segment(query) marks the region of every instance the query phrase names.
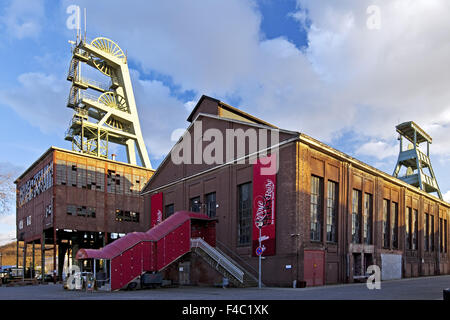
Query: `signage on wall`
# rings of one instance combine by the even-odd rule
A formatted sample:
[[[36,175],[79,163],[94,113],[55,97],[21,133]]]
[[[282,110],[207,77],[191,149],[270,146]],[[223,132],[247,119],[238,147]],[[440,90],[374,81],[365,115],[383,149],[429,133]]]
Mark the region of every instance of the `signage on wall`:
[[[163,202],[163,194],[164,193],[160,192],[151,196],[151,227],[153,227],[159,223],[162,222]]]
[[[275,255],[275,225],[276,203],[276,173],[269,175],[265,175],[261,174],[261,168],[268,166],[275,161],[277,161],[275,153],[261,160],[259,159],[253,166],[253,221],[252,244],[253,257],[257,255],[256,250],[259,246],[259,230],[258,226],[262,221],[261,232],[261,255],[267,256],[271,255]],[[271,157],[270,161],[266,160]],[[268,163],[268,165],[264,165],[264,163]]]
[[[51,162],[40,170],[31,178],[27,181],[22,184],[19,190],[19,208],[26,203],[39,195],[43,192],[52,187],[53,183],[53,162]]]

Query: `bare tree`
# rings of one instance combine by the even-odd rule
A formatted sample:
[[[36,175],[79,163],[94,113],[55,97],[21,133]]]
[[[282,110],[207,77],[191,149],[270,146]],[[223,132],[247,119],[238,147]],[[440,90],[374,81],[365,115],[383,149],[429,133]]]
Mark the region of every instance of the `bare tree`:
[[[0,172],[0,214],[8,213],[15,201],[15,189],[14,180],[13,175],[14,177],[15,172],[10,172],[4,173]]]

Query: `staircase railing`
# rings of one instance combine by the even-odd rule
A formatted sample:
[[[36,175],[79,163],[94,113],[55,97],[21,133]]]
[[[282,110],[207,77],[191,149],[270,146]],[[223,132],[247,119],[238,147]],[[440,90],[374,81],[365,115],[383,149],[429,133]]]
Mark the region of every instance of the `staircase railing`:
[[[83,99],[87,100],[91,100],[95,102],[98,102],[98,96],[95,95],[84,91],[83,90],[80,94],[80,98]]]
[[[242,283],[244,282],[244,272],[237,267],[232,262],[202,239],[200,238],[192,238],[191,241],[191,248],[200,248],[204,252],[216,262],[217,262],[217,266],[219,265],[223,267],[226,271],[232,275],[239,281]]]
[[[222,242],[216,239],[217,246],[219,250],[225,251],[224,253],[231,256],[230,258],[233,259],[238,260],[236,262],[246,269],[247,273],[257,281],[258,277],[258,271],[252,266],[244,260],[227,246]]]
[[[106,84],[102,82],[85,77],[81,76],[80,77],[76,77],[76,81],[83,83],[89,86],[98,88],[104,90],[102,91],[107,91],[109,88],[110,87]]]

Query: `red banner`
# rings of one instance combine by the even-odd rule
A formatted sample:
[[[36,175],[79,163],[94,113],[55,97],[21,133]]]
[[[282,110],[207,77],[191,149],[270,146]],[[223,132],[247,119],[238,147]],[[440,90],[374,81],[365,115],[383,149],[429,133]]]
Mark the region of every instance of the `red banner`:
[[[151,196],[151,226],[149,227],[153,227],[158,223],[162,222],[163,217],[163,193],[161,192],[155,194]]]
[[[272,167],[277,160],[275,154],[262,159],[258,159],[257,163],[253,165],[253,223],[252,246],[252,255],[256,257],[256,250],[259,245],[259,239],[260,231],[258,227],[258,222],[262,222],[261,233],[261,240],[262,256],[275,255],[275,249],[276,245],[275,238],[276,233],[275,226],[276,200],[276,171],[272,170],[267,170],[267,168]]]

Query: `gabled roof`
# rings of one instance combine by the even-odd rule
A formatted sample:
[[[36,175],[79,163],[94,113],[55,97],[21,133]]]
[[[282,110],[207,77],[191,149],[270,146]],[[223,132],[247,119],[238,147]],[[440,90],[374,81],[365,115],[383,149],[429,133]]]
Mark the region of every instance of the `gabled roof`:
[[[202,95],[202,96],[199,100],[187,119],[187,121],[192,122],[195,115],[205,99],[206,99],[218,104],[216,105],[236,115],[255,123],[265,125],[273,128],[277,128],[277,127],[265,121],[258,118],[239,109],[225,103],[217,99],[210,97],[206,95]],[[219,111],[218,111],[213,115],[219,115]]]
[[[173,145],[171,149],[165,157],[161,162],[156,170],[155,174],[149,179],[141,191],[141,195],[148,193],[146,190],[151,183],[153,178],[154,180],[158,176],[161,169],[171,157],[171,153],[175,147],[177,143],[181,141],[183,136],[191,129],[195,121],[199,118],[206,118],[233,123],[244,125],[250,127],[263,129],[267,129],[267,125],[260,124],[252,122],[248,122],[236,119],[230,118],[221,117],[216,115],[208,114],[198,113],[195,117],[191,122],[191,123],[180,138],[179,138],[178,142]],[[280,129],[276,127],[272,127],[268,130],[275,130],[281,133],[289,134],[290,135],[297,136],[301,133],[284,129]]]
[[[188,122],[192,122],[194,117],[194,115],[197,111],[198,109],[205,99],[207,99],[211,101],[216,102],[218,105],[220,102],[220,100],[216,99],[206,95],[202,95],[200,99],[198,101],[194,108],[191,112],[187,119]]]

